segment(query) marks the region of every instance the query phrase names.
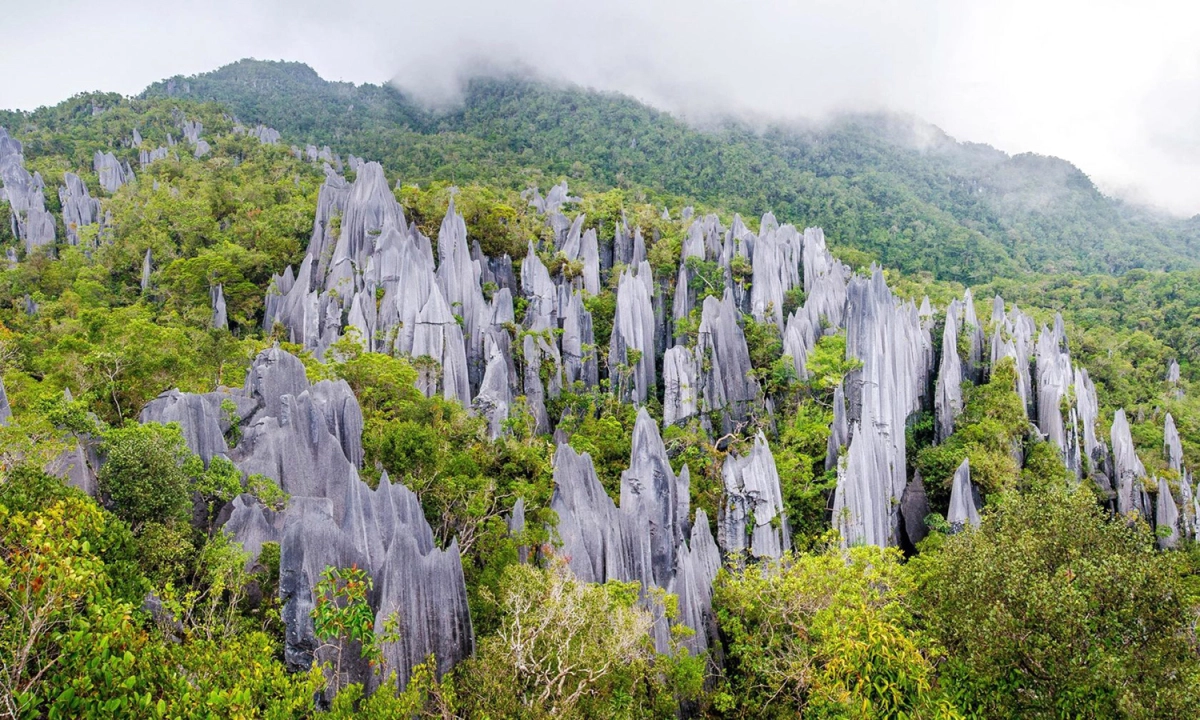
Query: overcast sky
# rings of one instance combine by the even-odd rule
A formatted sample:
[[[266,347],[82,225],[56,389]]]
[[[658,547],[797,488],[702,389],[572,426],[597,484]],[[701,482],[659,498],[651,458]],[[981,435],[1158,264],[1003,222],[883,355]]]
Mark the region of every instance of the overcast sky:
[[[864,0],[621,0],[566,3],[552,0],[319,0],[211,0],[203,4],[149,0],[3,0],[4,43],[0,43],[0,107],[28,109],[96,89],[132,94],[164,76],[203,72],[243,57],[304,61],[328,79],[379,82],[390,79],[433,98],[446,98],[463,70],[483,61],[534,66],[545,74],[600,88],[623,91],[670,110],[692,114],[727,110],[767,118],[818,117],[835,110],[886,108],[915,113],[960,139],[985,142],[1012,153],[1030,151],[1071,159],[1106,190],[1188,215],[1200,212],[1200,2],[1073,0]]]

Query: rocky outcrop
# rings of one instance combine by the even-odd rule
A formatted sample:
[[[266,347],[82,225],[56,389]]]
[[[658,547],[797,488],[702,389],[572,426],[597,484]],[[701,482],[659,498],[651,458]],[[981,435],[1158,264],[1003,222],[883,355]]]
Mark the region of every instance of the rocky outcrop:
[[[44,183],[39,173],[30,174],[25,168],[22,144],[8,135],[6,130],[0,126],[0,183],[4,187],[2,196],[10,204],[11,228],[13,235],[23,243],[27,253],[32,252],[37,248],[52,245],[55,239],[55,225],[53,216],[45,209]]]
[[[210,325],[213,329],[228,329],[228,319],[225,299],[223,293],[223,288],[222,284],[217,284],[210,289],[210,299],[212,310],[212,315]]]
[[[72,245],[78,245],[80,238],[79,233],[82,228],[98,223],[100,219],[100,203],[98,199],[91,198],[82,180],[75,173],[65,172],[63,178],[65,185],[58,190],[62,209],[62,215],[68,243]]]
[[[684,641],[695,653],[706,649],[711,641],[707,630],[711,624],[711,586],[721,561],[703,512],[698,512],[694,525],[689,522],[689,481],[686,466],[677,477],[670,467],[656,424],[644,409],[639,412],[633,436],[630,468],[622,474],[620,507],[603,492],[588,454],[578,455],[569,445],[560,444],[555,457],[555,492],[550,506],[559,516],[558,533],[562,543],[561,552],[576,575],[587,582],[638,581],[644,589],[656,587],[679,594],[680,621],[698,632]],[[660,651],[668,647],[668,630],[660,608],[653,636]]]
[[[2,378],[0,378],[0,427],[8,426],[12,417],[12,413],[11,406],[9,402]]]
[[[922,477],[919,472],[915,472],[913,478],[905,488],[901,498],[900,509],[903,531],[909,548],[913,548],[929,534],[925,521],[930,512],[929,504]]]
[[[1172,495],[1167,479],[1160,477],[1157,484],[1157,494],[1155,502],[1155,513],[1154,518],[1158,545],[1162,549],[1170,549],[1178,546],[1180,538],[1180,516],[1179,509]]]
[[[630,267],[624,271],[619,280],[609,355],[609,374],[623,399],[640,404],[646,402],[656,384],[655,361],[655,319],[651,297],[653,290],[652,272],[648,262],[642,262],[635,273]]]
[[[946,519],[952,530],[956,532],[962,530],[968,526],[978,527],[980,523],[979,508],[981,504],[978,497],[978,493],[970,479],[969,460],[965,457],[953,476],[950,501]]]
[[[663,365],[664,395],[663,406],[663,427],[685,422],[696,415],[698,411],[697,385],[698,381],[694,355],[683,346],[677,346],[665,351]]]
[[[375,491],[360,479],[362,415],[354,395],[344,380],[308,383],[303,365],[293,356],[274,347],[255,358],[243,389],[190,396],[173,390],[152,401],[143,412],[142,421],[179,422],[189,447],[207,461],[216,456],[228,457],[244,475],[259,473],[274,479],[291,498],[286,509],[276,514],[245,494],[236,499],[227,511],[225,528],[253,557],[266,541],[281,543],[280,589],[286,633],[285,658],[292,669],[303,670],[332,651],[317,641],[312,627],[313,589],[326,567],[355,565],[368,571],[376,585],[370,601],[378,631],[394,614],[400,621],[400,641],[383,646],[387,671],[395,670],[402,688],[413,666],[435,653],[442,673],[473,652],[473,639],[458,546],[438,549],[417,497],[404,486],[391,484],[385,473]],[[352,662],[344,670],[345,680],[373,685],[380,681],[366,666]],[[235,424],[242,435],[234,447],[228,446]]]
[[[725,459],[722,469],[725,491],[725,502],[718,524],[718,543],[725,555],[744,555],[754,558],[778,559],[785,552],[791,549],[791,533],[784,510],[780,482],[774,459],[764,435],[760,432],[756,437],[753,449],[748,455],[741,457],[731,454]]]
[[[749,353],[731,291],[727,289],[722,299],[709,296],[704,300],[696,348],[697,392],[703,413],[717,413],[721,417],[723,432],[728,432],[745,421],[762,400],[760,387],[753,376]]]
[[[916,306],[900,302],[891,294],[880,270],[874,269],[870,279],[855,277],[848,286],[846,310],[847,355],[860,361],[861,368],[850,373],[846,380],[846,397],[849,414],[850,438],[845,457],[838,462],[838,480],[833,501],[833,517],[844,544],[865,543],[887,546],[899,543],[899,506],[907,481],[906,468],[905,425],[908,417],[919,409],[932,367],[932,346],[927,328],[923,327]]]
[[[141,291],[144,293],[149,289],[150,285],[153,268],[152,261],[151,249],[148,248],[144,257],[141,273],[140,284]]]
[[[1124,409],[1118,409],[1114,415],[1111,430],[1111,445],[1115,488],[1118,513],[1127,514],[1136,511],[1146,517],[1146,507],[1142,499],[1144,494],[1143,481],[1146,476],[1145,468],[1134,448],[1129,426]]]
[[[942,342],[942,357],[935,390],[935,439],[940,442],[945,440],[953,433],[955,420],[963,408],[963,401],[961,385],[964,379],[964,374],[958,350],[958,308],[956,300],[947,311]]]
[[[133,179],[131,171],[127,174],[126,170],[111,152],[103,153],[97,151],[94,156],[93,167],[98,176],[101,187],[109,194],[116,193],[119,188]]]

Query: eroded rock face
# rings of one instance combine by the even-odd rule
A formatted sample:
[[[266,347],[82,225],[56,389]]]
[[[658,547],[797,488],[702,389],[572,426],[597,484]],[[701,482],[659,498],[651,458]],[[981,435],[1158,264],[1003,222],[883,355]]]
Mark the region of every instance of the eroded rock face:
[[[53,216],[45,209],[44,183],[39,173],[29,174],[24,165],[23,147],[20,142],[10,137],[5,129],[0,126],[0,182],[3,186],[2,198],[8,200],[11,210],[11,227],[13,235],[23,242],[26,252],[32,252],[37,248],[53,244],[55,237],[55,225]]]
[[[978,493],[970,479],[969,460],[965,457],[953,476],[950,503],[947,515],[947,522],[954,531],[960,531],[968,526],[978,527],[980,523],[979,509],[980,505]]]
[[[576,453],[567,443],[560,444],[555,459],[555,492],[550,506],[559,516],[558,532],[563,542],[561,552],[576,576],[588,582],[639,581],[643,588],[658,587],[679,595],[680,621],[698,632],[684,641],[695,653],[705,650],[711,641],[708,630],[711,625],[711,587],[721,560],[703,511],[698,511],[694,525],[689,522],[689,481],[687,467],[677,476],[672,472],[655,422],[643,408],[639,413],[634,432],[630,468],[622,474],[621,502],[619,507],[606,495],[597,478],[589,455]],[[669,632],[660,608],[653,636],[660,651],[667,647]]]
[[[98,176],[101,187],[110,194],[116,193],[119,188],[132,179],[126,175],[125,169],[111,152],[103,153],[97,151],[94,156],[93,167]]]
[[[646,401],[656,384],[655,361],[656,355],[655,337],[656,327],[651,295],[653,290],[652,273],[648,263],[642,262],[635,275],[631,268],[623,272],[619,281],[609,356],[609,375],[620,380],[621,398],[640,404]]]
[[[664,355],[663,372],[664,382],[663,423],[664,427],[685,422],[698,413],[697,382],[697,373],[693,354],[681,345],[668,350]]]
[[[11,407],[4,386],[2,377],[0,379],[0,427],[6,426],[10,423],[12,415]]]
[[[762,432],[757,435],[752,452],[742,458],[732,454],[725,459],[722,469],[725,488],[725,504],[718,528],[718,541],[725,554],[746,554],[754,558],[778,558],[791,549],[790,530],[784,510],[779,477],[773,456]]]
[[[961,386],[964,379],[963,369],[957,347],[958,343],[958,308],[956,300],[947,312],[942,341],[942,355],[935,393],[936,439],[940,442],[945,440],[953,433],[955,420],[963,408],[963,402]]]
[[[844,458],[840,460],[832,514],[845,544],[861,542],[884,546],[898,543],[900,501],[907,482],[906,469],[905,424],[908,417],[919,409],[932,367],[932,349],[928,329],[923,326],[916,306],[898,301],[886,286],[881,270],[875,269],[870,279],[856,277],[849,283],[846,308],[847,355],[860,361],[863,366],[846,377],[846,396],[850,422],[849,444]]]
[[[287,509],[275,514],[247,495],[239,496],[228,510],[225,528],[253,557],[266,541],[281,543],[281,595],[286,633],[285,659],[293,669],[306,670],[316,658],[327,659],[332,649],[321,649],[312,626],[313,589],[326,567],[355,565],[368,571],[376,588],[370,600],[378,631],[394,612],[399,617],[401,641],[383,647],[388,670],[396,670],[401,688],[407,683],[412,666],[435,652],[442,673],[473,652],[473,638],[459,553],[455,543],[443,550],[437,548],[416,496],[404,486],[391,484],[385,473],[375,491],[360,479],[362,415],[352,391],[344,381],[324,381],[310,385],[299,359],[275,347],[257,356],[243,389],[190,396],[173,390],[148,404],[141,420],[180,423],[189,446],[207,461],[218,455],[230,458],[243,474],[261,473],[275,480],[291,497]],[[355,661],[343,665],[344,680],[377,685],[379,677]],[[234,448],[227,445],[231,423],[240,425],[242,437]]]
[[[1165,478],[1158,478],[1155,514],[1155,525],[1158,544],[1161,549],[1168,549],[1177,547],[1180,539],[1180,515],[1178,507],[1172,495],[1170,487]]]
[[[696,349],[696,364],[698,371],[698,391],[702,412],[720,414],[724,431],[729,432],[745,420],[753,409],[762,402],[761,391],[753,376],[749,353],[731,291],[727,289],[722,300],[709,296],[704,301]]]
[[[63,222],[66,232],[68,244],[79,245],[79,233],[82,228],[98,223],[100,219],[100,203],[98,199],[91,198],[86,187],[80,178],[73,173],[67,172],[62,176],[65,184],[59,191],[60,202],[62,206]]]
[[[1118,513],[1127,514],[1136,510],[1144,515],[1146,507],[1142,500],[1143,489],[1142,482],[1146,475],[1145,468],[1135,451],[1128,423],[1124,409],[1118,409],[1114,415],[1111,430],[1111,442],[1115,488]]]

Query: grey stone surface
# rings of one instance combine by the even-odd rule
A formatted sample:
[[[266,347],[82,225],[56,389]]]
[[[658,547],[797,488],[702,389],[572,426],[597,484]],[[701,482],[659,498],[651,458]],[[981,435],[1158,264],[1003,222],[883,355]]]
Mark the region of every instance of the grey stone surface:
[[[111,152],[102,153],[98,151],[94,154],[93,167],[98,176],[101,187],[109,194],[116,193],[119,188],[129,181],[124,168]]]
[[[615,314],[609,352],[609,374],[623,399],[640,404],[646,402],[656,385],[655,361],[656,357],[655,334],[656,327],[651,297],[652,272],[646,262],[636,270],[626,269],[620,276],[617,293]]]
[[[697,371],[693,355],[686,347],[677,346],[665,351],[663,364],[664,399],[663,404],[663,427],[685,422],[698,413],[697,381]]]
[[[89,196],[86,186],[75,173],[65,172],[63,178],[65,185],[58,190],[62,209],[62,215],[68,243],[72,245],[78,245],[80,240],[79,231],[83,228],[97,223],[100,219],[100,201]]]
[[[1115,488],[1117,493],[1117,509],[1119,513],[1126,514],[1144,508],[1140,496],[1143,490],[1142,484],[1146,474],[1144,466],[1134,448],[1129,426],[1124,409],[1118,409],[1114,415],[1111,430],[1111,445]]]
[[[962,531],[967,525],[978,527],[980,523],[979,508],[979,502],[976,489],[970,479],[970,473],[969,460],[965,457],[954,474],[952,484],[950,502],[946,520],[954,531]]]
[[[722,551],[728,555],[745,554],[754,558],[778,558],[791,549],[790,530],[784,510],[780,481],[773,456],[765,438],[761,432],[756,436],[753,450],[746,456],[728,455],[722,467],[725,495],[723,511],[719,519],[717,538]]]
[[[910,547],[914,547],[927,536],[928,532],[925,519],[930,512],[929,504],[922,477],[919,472],[915,472],[913,478],[905,488],[901,498],[900,511],[903,525],[904,533]]]
[[[1157,484],[1157,494],[1155,504],[1155,524],[1158,546],[1163,549],[1171,549],[1178,546],[1180,538],[1180,513],[1166,478],[1159,477]]]
[[[148,248],[144,257],[141,271],[140,286],[142,292],[144,293],[148,290],[150,286],[153,269],[151,249]]]
[[[55,226],[53,217],[45,208],[44,183],[39,173],[30,174],[25,168],[22,144],[10,136],[4,128],[0,127],[0,183],[3,187],[2,198],[7,200],[11,209],[11,229],[14,236],[23,242],[26,252],[32,252],[37,248],[53,244],[55,237]]]
[[[963,408],[963,401],[961,385],[964,379],[963,367],[958,352],[958,306],[956,300],[947,311],[942,342],[942,354],[935,392],[935,439],[940,442],[945,440],[953,433],[955,420]]]
[[[698,511],[695,524],[689,524],[689,481],[686,467],[677,477],[671,469],[655,422],[644,409],[639,412],[633,438],[630,468],[622,474],[620,508],[603,492],[588,454],[579,455],[568,445],[560,443],[555,459],[555,492],[550,506],[559,516],[558,533],[562,541],[561,552],[576,576],[591,583],[615,580],[640,582],[643,588],[658,587],[680,595],[680,621],[698,632],[684,641],[695,652],[707,648],[711,639],[707,630],[711,625],[711,586],[721,561],[705,515]],[[653,635],[660,652],[668,646],[668,628],[659,608]]]
[[[9,402],[2,378],[0,378],[0,427],[9,426],[12,416],[12,412],[10,402]]]
[[[739,323],[740,316],[735,306],[732,292],[727,289],[722,299],[708,296],[703,304],[696,348],[697,392],[702,413],[716,413],[720,415],[724,432],[729,432],[745,421],[762,401],[761,391],[752,374],[752,367],[743,331]]]
[[[896,545],[899,540],[899,503],[907,484],[906,469],[905,425],[909,416],[918,410],[932,368],[932,344],[915,305],[898,301],[886,286],[881,270],[873,269],[870,279],[855,277],[848,285],[846,311],[847,355],[862,362],[861,368],[850,373],[845,381],[850,430],[848,449],[838,465],[838,480],[833,503],[833,520],[845,544],[862,542],[882,546]]]
[[[223,288],[222,284],[217,284],[210,289],[210,299],[212,310],[212,314],[210,326],[214,329],[228,329],[228,321],[226,305],[223,293]]]

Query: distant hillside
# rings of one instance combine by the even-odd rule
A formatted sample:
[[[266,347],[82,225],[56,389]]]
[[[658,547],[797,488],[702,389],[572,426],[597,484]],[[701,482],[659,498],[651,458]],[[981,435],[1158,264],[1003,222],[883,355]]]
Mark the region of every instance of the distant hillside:
[[[246,122],[264,122],[295,138],[381,161],[406,182],[477,181],[511,186],[566,178],[594,190],[633,184],[714,204],[753,217],[770,209],[784,221],[823,226],[832,238],[900,271],[930,271],[940,278],[970,282],[1034,272],[1121,273],[1131,268],[1184,269],[1199,267],[1200,234],[1194,227],[1105,197],[1078,168],[1062,160],[1028,154],[1011,156],[984,145],[958,142],[921,120],[893,115],[850,115],[821,126],[775,126],[761,133],[735,123],[703,131],[625,96],[516,78],[476,78],[468,83],[462,105],[443,114],[431,114],[394,87],[327,82],[304,64],[245,60],[199,76],[174,78],[152,85],[143,95],[185,97],[222,102]]]

